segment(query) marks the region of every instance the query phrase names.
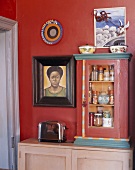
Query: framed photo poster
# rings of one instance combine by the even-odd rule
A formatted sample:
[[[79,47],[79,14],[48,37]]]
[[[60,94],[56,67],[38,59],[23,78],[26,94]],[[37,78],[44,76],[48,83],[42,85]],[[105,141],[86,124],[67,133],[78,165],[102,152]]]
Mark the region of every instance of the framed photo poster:
[[[60,56],[48,57],[34,56],[33,59],[33,105],[36,106],[43,106],[70,107],[75,107],[75,60],[73,56]]]
[[[105,48],[109,47],[113,45],[126,45],[126,29],[124,29],[126,20],[126,11],[125,7],[119,7],[115,8],[110,8],[94,9],[94,28],[95,42],[95,46],[98,48]]]

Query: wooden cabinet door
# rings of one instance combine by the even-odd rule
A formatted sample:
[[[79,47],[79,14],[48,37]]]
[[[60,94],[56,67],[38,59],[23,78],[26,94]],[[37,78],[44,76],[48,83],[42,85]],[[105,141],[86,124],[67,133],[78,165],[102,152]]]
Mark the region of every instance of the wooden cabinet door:
[[[27,146],[19,146],[19,151],[18,166],[18,170],[71,170],[71,149],[50,148],[45,147]]]
[[[72,153],[72,170],[107,170],[132,170],[132,160],[130,160],[130,153],[128,152],[119,152],[115,151],[115,152],[100,151],[96,151],[78,150],[73,150]]]
[[[85,130],[85,134],[84,136],[89,137],[93,137],[114,138],[128,138],[128,60],[86,60],[85,79],[85,93],[86,101],[85,116],[85,120],[81,122],[85,122],[85,127],[84,132]],[[108,87],[110,87],[114,92],[114,105],[106,104],[98,104],[100,103],[94,104],[89,104],[89,83],[91,82],[92,84],[92,88],[98,92],[103,91],[107,92],[107,94],[109,94]],[[105,127],[101,126],[99,127],[93,126],[89,126],[89,112],[92,112],[97,113],[98,111],[98,107],[102,107],[104,112],[106,110],[111,113],[112,121],[113,119],[112,127]],[[101,64],[103,68],[107,66],[109,67],[113,65],[114,67],[114,75],[115,73],[114,79],[114,83],[113,81],[88,81],[90,80],[91,70],[90,70],[93,65],[100,66]]]

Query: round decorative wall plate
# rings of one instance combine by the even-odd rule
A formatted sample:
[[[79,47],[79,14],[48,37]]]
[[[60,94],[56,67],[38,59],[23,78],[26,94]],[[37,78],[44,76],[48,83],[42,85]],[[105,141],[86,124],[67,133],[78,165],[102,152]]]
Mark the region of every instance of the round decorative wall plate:
[[[61,40],[63,32],[63,29],[61,25],[58,21],[54,20],[48,20],[42,27],[41,32],[41,36],[44,42],[48,44],[52,45],[57,43]]]

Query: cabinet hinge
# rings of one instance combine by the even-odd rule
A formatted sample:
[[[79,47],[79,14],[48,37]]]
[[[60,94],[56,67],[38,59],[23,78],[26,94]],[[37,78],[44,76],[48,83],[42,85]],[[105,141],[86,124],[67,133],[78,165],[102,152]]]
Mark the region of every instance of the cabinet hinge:
[[[14,148],[15,148],[15,142],[14,137],[11,137],[11,147]]]

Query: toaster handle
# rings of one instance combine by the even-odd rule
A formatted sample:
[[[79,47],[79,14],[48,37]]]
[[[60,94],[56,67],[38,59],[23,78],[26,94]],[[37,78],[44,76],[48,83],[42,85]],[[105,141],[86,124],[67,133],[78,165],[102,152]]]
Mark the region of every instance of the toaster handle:
[[[56,123],[58,124],[58,129],[59,133],[58,131],[59,138],[59,142],[61,139],[61,128],[60,123]]]

